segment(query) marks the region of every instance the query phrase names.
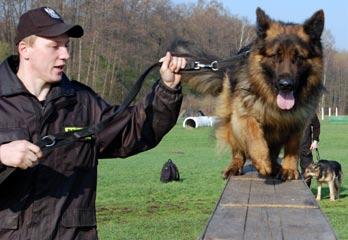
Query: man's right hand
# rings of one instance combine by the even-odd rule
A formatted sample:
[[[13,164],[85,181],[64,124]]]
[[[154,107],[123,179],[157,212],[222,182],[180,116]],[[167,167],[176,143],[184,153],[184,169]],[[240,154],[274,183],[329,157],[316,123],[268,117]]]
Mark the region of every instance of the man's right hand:
[[[25,169],[35,166],[38,162],[38,161],[43,155],[41,150],[38,146],[33,144],[26,140],[17,140],[9,143],[0,145],[0,161],[3,165]]]

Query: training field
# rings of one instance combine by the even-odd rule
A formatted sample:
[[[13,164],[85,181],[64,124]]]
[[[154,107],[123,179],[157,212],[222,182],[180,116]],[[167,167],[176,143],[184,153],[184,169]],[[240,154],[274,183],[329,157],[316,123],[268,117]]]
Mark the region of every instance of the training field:
[[[230,160],[230,156],[228,152],[217,154],[213,128],[183,129],[180,123],[168,134],[156,148],[127,159],[100,160],[99,165],[99,170],[97,196],[97,220],[99,236],[101,240],[111,239],[158,240],[168,239],[173,240],[195,240],[200,236],[215,205],[223,189],[225,183],[221,176],[221,171]],[[321,158],[326,159],[338,160],[342,165],[344,174],[348,175],[348,124],[336,124],[322,121],[319,147]],[[348,179],[344,176],[341,193],[341,199],[335,202],[330,202],[328,198],[328,187],[324,185],[322,195],[324,199],[320,202],[321,208],[327,215],[329,220],[336,232],[339,239],[348,239],[348,230],[346,226],[348,221]],[[182,181],[164,184],[159,181],[162,166],[169,157],[178,165]],[[312,191],[316,193],[316,186],[315,181],[312,185]]]

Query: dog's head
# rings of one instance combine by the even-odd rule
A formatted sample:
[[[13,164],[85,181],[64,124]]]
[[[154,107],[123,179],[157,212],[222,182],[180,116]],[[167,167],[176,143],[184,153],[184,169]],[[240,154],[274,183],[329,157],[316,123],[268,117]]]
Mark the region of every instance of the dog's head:
[[[320,10],[302,24],[285,23],[280,21],[275,21],[266,15],[264,11],[259,8],[256,10],[257,22],[256,32],[257,36],[251,56],[251,61],[254,79],[254,85],[261,89],[269,88],[270,95],[268,100],[276,103],[277,107],[282,110],[289,110],[296,106],[296,102],[309,96],[315,94],[320,94],[322,87],[321,83],[322,63],[322,55],[321,36],[324,26],[324,12]],[[266,83],[258,79],[260,75],[266,79]]]
[[[320,165],[317,163],[311,163],[305,170],[303,176],[306,180],[307,179],[314,177],[316,178],[319,177],[321,169],[320,171]]]

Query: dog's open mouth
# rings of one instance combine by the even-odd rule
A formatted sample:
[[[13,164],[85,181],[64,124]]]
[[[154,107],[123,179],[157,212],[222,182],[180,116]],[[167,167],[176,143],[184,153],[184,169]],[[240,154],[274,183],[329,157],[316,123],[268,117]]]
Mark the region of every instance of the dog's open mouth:
[[[294,96],[293,91],[284,91],[280,90],[277,96],[277,104],[280,109],[285,110],[289,110],[293,107],[295,103],[295,99]]]

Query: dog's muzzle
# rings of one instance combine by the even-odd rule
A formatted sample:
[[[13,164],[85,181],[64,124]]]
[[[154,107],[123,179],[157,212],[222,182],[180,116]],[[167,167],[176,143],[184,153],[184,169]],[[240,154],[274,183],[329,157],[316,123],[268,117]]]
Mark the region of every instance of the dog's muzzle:
[[[285,110],[289,110],[293,108],[295,104],[294,91],[293,92],[294,86],[294,81],[289,78],[283,78],[278,81],[278,86],[277,86],[279,91],[277,95],[276,102],[277,100],[277,105],[280,109]]]
[[[292,79],[286,78],[282,78],[284,79],[280,79],[278,83],[278,87],[280,91],[292,91],[294,87],[294,83]]]

